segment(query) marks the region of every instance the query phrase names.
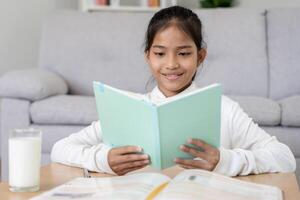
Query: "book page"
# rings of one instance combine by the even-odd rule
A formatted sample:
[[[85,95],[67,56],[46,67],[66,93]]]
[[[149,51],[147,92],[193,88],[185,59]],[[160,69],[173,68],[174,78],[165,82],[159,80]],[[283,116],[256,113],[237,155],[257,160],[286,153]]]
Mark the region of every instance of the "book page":
[[[88,200],[111,199],[134,200],[142,199],[146,199],[149,194],[156,188],[161,185],[171,180],[169,178],[161,174],[155,173],[139,173],[125,176],[108,177],[88,178],[77,178],[73,180],[55,188],[43,194],[32,199],[33,200],[69,200],[80,199]]]
[[[282,200],[282,194],[280,189],[276,187],[265,185],[252,183],[239,180],[227,177],[214,173],[202,170],[185,170],[176,176],[166,187],[154,200],[175,199],[195,200],[198,199],[213,200],[217,199],[228,200]]]

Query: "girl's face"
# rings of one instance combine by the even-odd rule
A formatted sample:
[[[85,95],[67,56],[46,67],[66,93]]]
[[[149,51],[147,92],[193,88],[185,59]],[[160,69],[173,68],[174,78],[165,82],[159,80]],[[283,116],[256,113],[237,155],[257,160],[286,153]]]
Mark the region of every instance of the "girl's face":
[[[198,66],[204,59],[206,55],[206,51],[202,49],[198,51],[196,46],[194,42],[187,34],[182,31],[175,25],[172,25],[167,28],[161,31],[157,32],[154,38],[152,45],[145,55],[147,61],[150,67],[152,74],[156,80],[159,88],[163,93],[167,97],[173,96],[181,92],[191,84],[193,76],[196,72]]]

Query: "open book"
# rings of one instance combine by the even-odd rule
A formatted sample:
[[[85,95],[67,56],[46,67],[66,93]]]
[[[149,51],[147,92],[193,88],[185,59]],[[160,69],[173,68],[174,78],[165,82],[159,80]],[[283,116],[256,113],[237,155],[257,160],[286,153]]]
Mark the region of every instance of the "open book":
[[[172,179],[165,175],[157,173],[152,173],[148,172],[132,174],[124,176],[114,177],[92,178],[76,178],[41,195],[32,199],[33,200],[69,200],[79,199],[91,200],[107,199],[138,200],[172,200],[176,199],[189,200],[214,200],[218,199],[227,200],[282,200],[282,191],[277,187],[247,182],[227,177],[214,173],[202,170],[184,170]]]
[[[173,160],[177,157],[187,158],[188,155],[180,151],[179,146],[185,143],[190,138],[199,138],[215,147],[219,147],[220,143],[220,124],[221,102],[221,87],[218,83],[186,93],[180,94],[173,97],[167,98],[156,104],[150,101],[144,95],[123,91],[104,84],[99,82],[94,82],[94,90],[99,118],[101,126],[104,143],[116,146],[133,145],[142,147],[145,153],[150,155],[151,161],[151,166],[159,169],[163,169],[174,165]]]

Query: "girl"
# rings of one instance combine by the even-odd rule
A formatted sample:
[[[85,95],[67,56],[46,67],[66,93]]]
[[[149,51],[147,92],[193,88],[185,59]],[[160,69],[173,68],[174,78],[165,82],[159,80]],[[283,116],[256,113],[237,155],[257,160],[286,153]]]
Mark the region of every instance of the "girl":
[[[222,99],[221,122],[221,148],[217,149],[199,139],[187,139],[188,144],[184,144],[180,147],[182,151],[192,155],[195,159],[187,160],[178,158],[174,158],[175,163],[185,168],[198,168],[216,172],[230,176],[265,173],[266,172],[286,172],[295,170],[295,160],[293,154],[287,146],[277,141],[276,137],[272,137],[254,123],[243,111],[238,104],[227,97],[223,95]],[[190,10],[179,6],[173,6],[159,11],[152,18],[150,22],[146,33],[145,50],[145,58],[158,85],[151,92],[145,95],[153,102],[157,102],[178,94],[189,92],[198,88],[193,82],[198,66],[204,61],[206,54],[206,50],[203,46],[202,31],[202,25],[197,15]],[[101,137],[101,129],[99,121],[92,123],[90,126],[59,141],[55,144],[52,150],[51,157],[54,162],[58,162],[69,165],[87,168],[87,170],[122,175],[134,170],[142,168],[149,164],[149,156],[142,153],[142,148],[134,146],[127,146],[112,148],[104,144]]]

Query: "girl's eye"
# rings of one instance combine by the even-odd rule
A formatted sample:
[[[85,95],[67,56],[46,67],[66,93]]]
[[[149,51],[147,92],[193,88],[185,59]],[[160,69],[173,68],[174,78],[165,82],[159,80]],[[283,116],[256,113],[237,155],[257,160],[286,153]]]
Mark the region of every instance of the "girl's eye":
[[[162,57],[164,54],[163,52],[154,52],[155,55]]]
[[[187,56],[191,55],[191,52],[180,52],[179,55],[182,56]]]

